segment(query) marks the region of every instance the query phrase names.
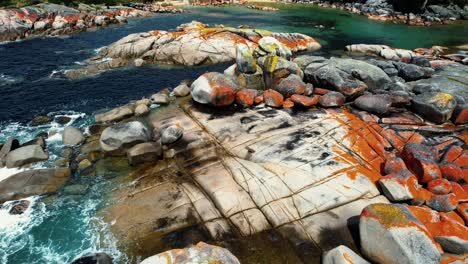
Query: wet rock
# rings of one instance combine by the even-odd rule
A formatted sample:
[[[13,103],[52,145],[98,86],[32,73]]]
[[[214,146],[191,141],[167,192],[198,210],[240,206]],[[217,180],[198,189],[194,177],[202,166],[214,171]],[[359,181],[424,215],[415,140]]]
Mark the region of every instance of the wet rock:
[[[135,112],[134,110],[135,116],[142,116],[146,114],[150,111],[150,108],[145,104],[138,104],[135,108]]]
[[[269,90],[264,91],[263,95],[264,101],[266,105],[271,107],[278,108],[282,106],[283,105],[284,99],[282,94],[274,90],[269,89]]]
[[[414,81],[425,78],[429,78],[433,74],[434,70],[430,68],[419,67],[419,66],[412,64],[404,64],[399,70],[398,75],[406,81]]]
[[[151,137],[150,133],[147,128],[144,124],[138,121],[130,121],[132,122],[120,123],[115,125],[107,128],[102,132],[100,139],[100,145],[103,150],[108,152],[122,149],[129,148],[137,144],[149,141]]]
[[[319,104],[323,107],[339,107],[344,104],[345,100],[345,99],[344,95],[338,92],[330,92],[323,95],[319,98]]]
[[[18,215],[22,214],[29,208],[30,204],[31,203],[27,200],[21,200],[13,202],[13,204],[10,210],[9,209],[9,214],[14,215]]]
[[[37,169],[20,172],[0,181],[0,203],[10,200],[14,200],[29,197],[35,195],[39,195],[53,193],[57,192],[65,183],[68,180],[71,173],[69,168],[58,168],[54,169]]]
[[[362,211],[360,219],[359,228],[362,252],[372,261],[378,263],[394,264],[409,263],[430,263],[435,264],[439,263],[441,257],[441,253],[437,247],[435,241],[428,234],[426,227],[410,212],[406,206],[394,204],[373,204],[368,206]]]
[[[270,55],[274,55],[279,56],[283,58],[288,59],[292,56],[292,53],[290,49],[289,49],[275,38],[267,36],[260,39],[258,43],[258,48],[255,52],[261,56]]]
[[[392,102],[389,97],[390,96],[380,95],[363,95],[359,97],[354,101],[354,105],[363,110],[373,113],[380,114],[387,114],[391,106]]]
[[[210,245],[203,242],[199,242],[199,243],[191,247],[182,249],[175,249],[164,252],[145,259],[140,264],[156,264],[197,263],[211,263],[236,264],[240,264],[239,260],[230,252],[226,249],[219,247]]]
[[[167,145],[174,143],[178,140],[183,136],[183,130],[181,127],[174,125],[172,126],[171,126],[162,130],[161,139],[162,144]]]
[[[274,88],[274,89],[282,94],[285,98],[289,98],[290,97],[294,94],[303,94],[305,90],[306,84],[303,82],[301,77],[297,75],[293,74],[292,74],[287,77],[281,80]]]
[[[258,96],[258,91],[253,89],[243,89],[236,94],[236,103],[241,106],[244,107],[248,107],[253,105],[256,97]]]
[[[450,182],[445,179],[436,179],[431,181],[430,181],[427,186],[428,190],[435,194],[440,195],[442,195],[450,193],[452,189]]]
[[[74,127],[70,126],[66,126],[68,127],[65,127],[62,134],[63,142],[65,145],[70,146],[75,146],[81,144],[85,139],[82,132],[78,129]]]
[[[413,172],[418,178],[419,182],[427,183],[432,180],[441,178],[441,173],[439,168],[435,161],[436,153],[432,147],[420,144],[413,143],[409,143],[405,145],[401,155],[405,163],[409,170]]]
[[[46,116],[37,116],[31,120],[30,125],[33,126],[38,126],[48,124],[52,122],[54,120],[50,117]]]
[[[95,254],[80,257],[72,261],[70,264],[112,264],[113,262],[112,258],[108,255],[105,253],[93,253]]]
[[[238,44],[236,47],[236,62],[238,71],[242,73],[246,73],[251,74],[256,72],[257,67],[255,59],[254,59],[252,50],[247,45],[243,44]]]
[[[133,62],[136,67],[142,67],[145,63],[145,61],[143,59],[139,58],[137,59],[135,59],[134,62]]]
[[[162,146],[160,142],[159,141],[157,142],[150,142],[138,144],[134,146],[127,151],[127,157],[131,165],[136,165],[147,162],[156,161],[162,154]]]
[[[457,104],[455,99],[452,95],[445,93],[436,93],[432,92],[430,93],[424,93],[417,95],[412,98],[412,105],[411,107],[412,111],[422,116],[426,119],[439,124],[443,123],[449,120]]]
[[[455,210],[458,205],[459,201],[456,197],[456,195],[452,193],[448,194],[442,195],[434,195],[426,202],[429,207],[439,212],[449,212]]]
[[[66,195],[83,195],[87,193],[88,187],[84,185],[80,184],[72,184],[74,185],[69,185],[64,187],[63,190],[63,194]]]
[[[169,104],[170,100],[169,101],[169,96],[166,94],[161,92],[159,93],[153,94],[150,99],[151,101],[151,103],[156,104],[164,105]]]
[[[175,96],[178,97],[184,97],[189,95],[190,93],[190,89],[186,83],[182,83],[175,87],[173,91]]]
[[[119,121],[134,114],[134,109],[129,106],[123,106],[116,108],[104,113],[98,114],[95,115],[95,121],[98,122],[110,122]]]
[[[419,56],[414,56],[416,57],[412,57],[410,63],[422,67],[431,67],[431,65],[429,59],[425,57]]]
[[[69,123],[72,119],[70,117],[66,116],[56,116],[55,118],[54,116],[54,121],[59,124],[61,125],[65,125]]]
[[[8,153],[6,157],[5,162],[7,168],[11,168],[18,167],[35,162],[47,160],[49,156],[42,148],[40,145],[27,145],[29,146],[24,146],[14,150]]]
[[[236,91],[239,89],[235,83],[229,78],[225,75],[215,72],[211,72],[204,74],[194,81],[191,86],[191,92],[193,100],[199,103],[204,104],[210,104],[214,106],[225,106],[230,105],[234,102],[235,98]]]
[[[388,199],[393,202],[399,202],[411,200],[416,197],[413,194],[418,185],[417,178],[407,170],[404,170],[387,175],[383,177],[379,180],[379,184],[381,187],[383,192]]]
[[[347,247],[343,245],[341,245],[325,253],[324,254],[322,258],[322,264],[351,264],[349,263],[356,264],[370,264],[369,262],[365,260],[354,252],[354,251]]]
[[[45,135],[39,135],[35,138],[22,144],[21,143],[21,147],[25,146],[34,145],[38,145],[42,148],[45,149],[46,147],[46,142],[47,134]]]
[[[296,106],[299,106],[304,108],[308,108],[317,104],[320,96],[316,95],[317,96],[310,97],[303,95],[293,94],[290,99],[293,101]]]

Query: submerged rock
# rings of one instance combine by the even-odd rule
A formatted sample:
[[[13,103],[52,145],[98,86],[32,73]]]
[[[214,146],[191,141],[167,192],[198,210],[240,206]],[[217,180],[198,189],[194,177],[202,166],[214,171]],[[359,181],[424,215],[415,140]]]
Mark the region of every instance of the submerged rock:
[[[100,144],[101,148],[105,151],[113,151],[120,150],[131,147],[137,144],[149,141],[151,137],[151,133],[144,124],[138,121],[130,121],[132,122],[120,123],[115,125],[107,128],[102,132],[100,139]]]
[[[14,215],[18,215],[22,214],[28,209],[30,205],[30,201],[26,200],[21,200],[13,202],[13,204],[10,210],[9,209],[9,214]]]
[[[210,245],[203,242],[199,242],[199,243],[191,247],[182,249],[173,249],[145,259],[140,264],[178,264],[201,263],[212,263],[235,264],[240,264],[239,260],[230,252],[226,249],[219,247]]]

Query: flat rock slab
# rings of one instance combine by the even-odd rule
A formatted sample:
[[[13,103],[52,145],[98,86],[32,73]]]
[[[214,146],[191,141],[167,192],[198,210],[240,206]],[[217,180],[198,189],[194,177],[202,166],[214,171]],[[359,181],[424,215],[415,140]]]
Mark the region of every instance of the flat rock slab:
[[[329,250],[339,245],[337,241],[345,241],[348,247],[355,249],[352,231],[348,225],[349,219],[358,216],[364,207],[374,202],[389,202],[380,195],[375,183],[380,177],[375,160],[381,161],[382,157],[365,140],[355,148],[348,143],[366,135],[358,136],[352,129],[352,122],[363,122],[344,112],[304,112],[300,114],[293,114],[265,107],[259,107],[232,112],[228,109],[211,112],[201,106],[190,103],[181,103],[181,107],[171,106],[154,111],[148,117],[148,123],[155,127],[174,125],[183,126],[184,134],[173,146],[176,153],[174,160],[166,160],[138,173],[138,179],[115,193],[119,202],[104,211],[107,221],[112,222],[112,228],[117,237],[139,252],[151,252],[151,246],[143,246],[149,241],[191,226],[202,226],[214,238],[221,238],[228,235],[250,236],[269,229],[276,229],[295,244],[299,238],[311,245],[318,259],[322,250]],[[293,237],[282,230],[293,230],[298,236]],[[143,241],[137,245],[130,241]],[[338,230],[328,234],[326,230]]]

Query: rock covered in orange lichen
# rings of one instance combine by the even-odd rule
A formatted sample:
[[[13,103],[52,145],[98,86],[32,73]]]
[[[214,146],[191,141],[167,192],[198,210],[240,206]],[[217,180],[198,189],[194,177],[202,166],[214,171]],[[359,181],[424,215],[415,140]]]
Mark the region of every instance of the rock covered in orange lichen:
[[[318,95],[312,97],[304,96],[306,95],[293,94],[290,99],[294,102],[295,105],[305,108],[308,108],[318,103],[319,97]]]
[[[258,93],[258,91],[257,90],[249,89],[244,89],[236,93],[236,103],[241,106],[244,107],[248,107],[253,105],[256,97],[257,97]]]
[[[283,95],[278,92],[274,90],[269,89],[269,90],[264,91],[263,95],[264,101],[267,106],[269,106],[277,108],[282,106],[284,101]]]
[[[461,254],[468,252],[468,228],[464,224],[459,222],[456,216],[451,216],[446,214],[433,211],[425,207],[420,207],[408,206],[409,209],[417,219],[424,224],[429,232],[445,251],[450,253]]]
[[[412,173],[407,170],[400,170],[400,171],[387,175],[383,177],[378,181],[386,197],[390,200],[394,202],[398,202],[412,200],[416,195],[416,190],[419,184],[416,177]]]
[[[445,179],[435,179],[431,181],[430,181],[427,186],[428,190],[432,192],[434,194],[441,195],[450,193],[452,191],[452,187],[450,183],[450,182]]]
[[[366,207],[361,213],[359,227],[362,251],[366,257],[372,261],[378,263],[394,264],[409,263],[434,264],[439,263],[441,256],[441,251],[427,229],[411,212],[406,205],[386,204],[373,204]]]
[[[234,101],[236,97],[236,92],[239,88],[231,79],[220,73],[214,72],[205,73],[192,83],[191,87],[191,91],[192,97],[196,102],[203,104],[209,104],[215,106],[224,106],[231,105]]]
[[[434,179],[441,178],[441,173],[439,168],[434,159],[437,157],[437,153],[435,153],[433,148],[420,144],[410,143],[405,145],[402,153],[402,157],[404,160],[407,166],[418,178],[420,182],[426,183]]]
[[[179,31],[174,32],[160,31],[150,31],[146,33],[131,34],[112,44],[102,49],[99,53],[100,57],[132,59],[141,58],[148,62],[159,63],[166,63],[190,66],[194,65],[220,63],[225,62],[236,60],[236,48],[237,44],[242,44],[250,48],[256,48],[263,37],[268,37],[274,39],[283,45],[292,52],[304,50],[315,50],[320,48],[320,44],[311,37],[297,33],[276,33],[264,30],[246,29],[241,29],[229,27],[210,27],[199,22],[193,21],[193,22],[179,26]]]

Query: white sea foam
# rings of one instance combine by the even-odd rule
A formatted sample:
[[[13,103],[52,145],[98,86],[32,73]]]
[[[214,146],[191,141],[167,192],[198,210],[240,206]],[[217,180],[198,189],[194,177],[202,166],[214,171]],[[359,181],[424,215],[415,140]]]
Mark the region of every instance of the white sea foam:
[[[4,86],[13,84],[22,82],[25,79],[22,77],[17,77],[4,74],[0,73],[0,86]]]
[[[28,197],[22,200],[29,200],[30,205],[23,214],[17,215],[12,215],[8,213],[13,205],[13,202],[5,202],[0,210],[0,263],[9,263],[7,257],[21,250],[29,244],[33,238],[29,233],[33,228],[41,224],[47,213],[44,204],[40,200],[39,196]]]

